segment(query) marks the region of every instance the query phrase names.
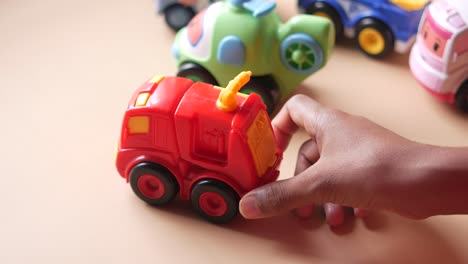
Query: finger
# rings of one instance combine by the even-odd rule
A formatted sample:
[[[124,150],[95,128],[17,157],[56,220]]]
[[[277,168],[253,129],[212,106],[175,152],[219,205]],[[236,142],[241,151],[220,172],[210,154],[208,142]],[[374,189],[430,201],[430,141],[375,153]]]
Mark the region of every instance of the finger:
[[[284,106],[272,121],[272,125],[279,147],[284,150],[288,145],[291,138],[296,131],[300,128],[304,128],[311,138],[315,138],[316,132],[316,123],[317,117],[322,111],[322,107],[314,100],[304,95],[295,95],[288,100]]]
[[[320,157],[320,155],[317,144],[316,143],[313,139],[311,139],[302,144],[302,145],[298,152],[298,156],[294,175],[297,175],[301,173],[317,162]]]
[[[305,219],[311,217],[313,215],[315,207],[314,205],[307,205],[309,206],[305,206],[295,209],[295,214],[300,218]]]
[[[354,208],[354,215],[359,218],[363,218],[367,216],[369,213],[369,211],[365,209],[359,208]]]
[[[298,153],[298,156],[294,176],[299,174],[314,164],[320,157],[316,142],[311,139],[303,143]],[[315,205],[307,205],[294,210],[295,214],[300,218],[309,218],[314,212]]]
[[[252,219],[269,217],[290,211],[294,209],[309,205],[314,204],[314,191],[314,182],[313,169],[318,163],[310,167],[303,173],[294,177],[284,180],[273,182],[258,188],[246,194],[241,200],[239,204],[239,208],[240,212],[245,218]]]
[[[338,226],[343,224],[345,219],[345,214],[344,209],[342,206],[330,203],[326,203],[323,205],[326,217],[326,221],[329,226]]]

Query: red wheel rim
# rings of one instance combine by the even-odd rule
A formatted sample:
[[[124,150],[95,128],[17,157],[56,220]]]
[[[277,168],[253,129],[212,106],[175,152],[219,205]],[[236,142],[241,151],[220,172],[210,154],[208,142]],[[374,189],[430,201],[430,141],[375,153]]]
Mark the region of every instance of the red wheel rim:
[[[146,198],[151,199],[158,199],[164,196],[165,192],[165,187],[163,182],[157,177],[153,175],[152,175],[147,174],[143,175],[138,178],[137,185],[139,190]]]
[[[228,206],[226,201],[225,200],[221,195],[215,192],[206,192],[201,195],[199,199],[199,203],[200,207],[207,215],[217,217],[224,215],[227,211]]]

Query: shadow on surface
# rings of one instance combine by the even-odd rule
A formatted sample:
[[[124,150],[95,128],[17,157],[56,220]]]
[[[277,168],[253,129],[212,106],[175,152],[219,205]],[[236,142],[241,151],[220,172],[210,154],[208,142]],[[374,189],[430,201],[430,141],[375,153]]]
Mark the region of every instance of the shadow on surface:
[[[364,219],[355,218],[348,214],[344,225],[336,227],[328,227],[321,215],[316,213],[311,219],[300,220],[292,215],[285,215],[269,219],[251,221],[243,219],[233,223],[228,227],[236,231],[264,238],[273,243],[276,250],[285,251],[303,258],[319,258],[324,260],[351,263],[447,263],[459,264],[465,263],[457,253],[455,249],[451,247],[442,234],[425,221],[413,221],[377,212],[372,212]]]
[[[468,113],[465,113],[460,110],[454,105],[449,104],[444,102],[441,102],[429,94],[427,94],[428,100],[432,100],[431,104],[432,106],[451,118],[455,119],[455,121],[453,122],[468,121]],[[422,86],[421,89],[423,89]]]
[[[398,53],[394,51],[389,54],[385,57],[380,59],[375,59],[368,57],[365,53],[361,51],[357,45],[354,40],[342,37],[335,44],[335,51],[349,53],[354,53],[350,59],[368,60],[369,62],[373,62],[389,64],[396,66],[409,68],[409,56],[410,52],[403,54]]]
[[[412,221],[395,216],[372,211],[365,219],[355,219],[348,211],[345,225],[338,227],[328,227],[320,210],[316,210],[313,216],[309,219],[299,219],[291,213],[267,219],[251,220],[244,219],[240,216],[230,223],[223,225],[216,225],[208,223],[198,217],[187,201],[176,200],[168,206],[153,208],[148,205],[150,219],[144,221],[144,225],[150,225],[153,221],[164,222],[171,227],[183,232],[191,233],[193,237],[189,236],[185,239],[193,240],[201,234],[213,236],[212,243],[218,243],[223,240],[240,242],[245,240],[246,246],[261,243],[259,250],[273,250],[277,254],[294,256],[307,262],[318,258],[328,261],[334,261],[350,263],[451,263],[456,264],[464,262],[447,240],[440,228],[429,221]],[[144,230],[152,230],[146,226]],[[156,228],[153,232],[160,233]]]

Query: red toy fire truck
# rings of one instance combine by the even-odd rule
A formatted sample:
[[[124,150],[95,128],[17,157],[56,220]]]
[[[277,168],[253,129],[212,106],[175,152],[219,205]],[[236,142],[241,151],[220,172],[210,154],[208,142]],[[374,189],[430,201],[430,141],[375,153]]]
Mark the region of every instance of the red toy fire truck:
[[[238,215],[238,203],[240,198],[250,190],[276,180],[279,174],[278,168],[282,157],[282,151],[277,146],[266,107],[259,96],[255,94],[245,95],[238,92],[241,87],[249,81],[251,72],[242,72],[224,88],[180,77],[170,77],[156,76],[141,86],[132,97],[124,117],[117,154],[116,163],[119,174],[129,182],[136,195],[148,204],[158,206],[170,202],[178,193],[181,199],[190,200],[195,210],[205,219],[214,223],[227,223]]]

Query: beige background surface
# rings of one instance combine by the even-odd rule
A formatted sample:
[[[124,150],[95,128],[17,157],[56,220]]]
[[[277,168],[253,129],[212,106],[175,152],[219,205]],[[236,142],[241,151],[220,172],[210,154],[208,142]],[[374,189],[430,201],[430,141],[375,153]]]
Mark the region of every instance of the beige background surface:
[[[240,219],[227,226],[215,226],[200,220],[186,203],[178,202],[166,209],[151,208],[139,201],[114,168],[114,156],[122,115],[131,94],[145,79],[155,74],[174,74],[176,70],[169,51],[174,34],[164,25],[162,17],[154,16],[152,0],[62,1],[57,0],[27,1],[1,0],[0,5],[0,153],[2,178],[0,196],[0,263],[297,263],[468,263],[468,216],[435,217],[424,221],[411,221],[389,214],[377,213],[365,220],[350,221],[341,228],[331,229],[319,218],[306,222],[298,222],[294,217],[287,215],[265,220],[251,221]],[[408,138],[425,143],[455,146],[468,146],[468,119],[432,98],[413,80],[407,65],[407,56],[397,55],[385,61],[369,60],[349,43],[337,46],[330,62],[322,71],[308,78],[298,92],[308,94],[323,103],[353,113],[362,115]],[[298,147],[307,137],[300,132],[286,152],[281,177],[291,177]],[[296,13],[296,1],[281,0],[278,9],[286,20]]]

